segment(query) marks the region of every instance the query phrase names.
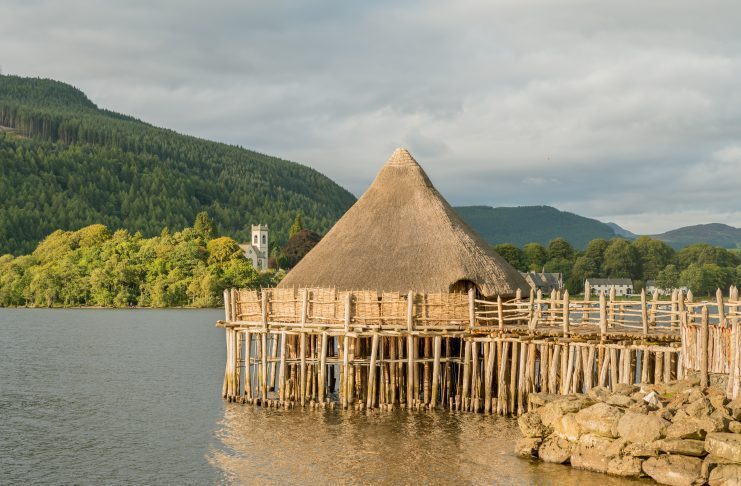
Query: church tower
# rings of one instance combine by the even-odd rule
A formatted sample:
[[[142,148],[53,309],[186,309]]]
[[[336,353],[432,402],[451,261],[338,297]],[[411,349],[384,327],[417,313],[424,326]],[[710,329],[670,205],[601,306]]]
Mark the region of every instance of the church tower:
[[[269,256],[269,246],[268,225],[251,225],[252,235],[252,244],[257,250],[257,260],[255,268],[262,270],[267,269],[267,265]]]

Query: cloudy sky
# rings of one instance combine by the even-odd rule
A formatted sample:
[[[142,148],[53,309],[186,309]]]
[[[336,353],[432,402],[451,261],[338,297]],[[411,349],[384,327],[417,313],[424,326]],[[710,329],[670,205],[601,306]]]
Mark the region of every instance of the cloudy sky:
[[[619,224],[634,232],[653,233],[689,224],[721,222],[741,227],[741,5],[737,2],[657,1],[588,2],[570,1],[337,1],[153,0],[99,1],[77,0],[0,0],[0,64],[4,73],[55,78],[82,88],[98,105],[189,134],[239,145],[313,166],[359,196],[396,146],[407,146],[453,205],[548,205]]]

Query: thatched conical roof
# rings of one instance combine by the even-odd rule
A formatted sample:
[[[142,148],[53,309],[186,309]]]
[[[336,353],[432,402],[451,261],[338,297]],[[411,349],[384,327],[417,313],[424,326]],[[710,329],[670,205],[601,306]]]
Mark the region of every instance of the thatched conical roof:
[[[471,281],[484,296],[513,296],[518,288],[529,293],[529,287],[518,271],[492,250],[490,246],[466,224],[433,186],[426,174],[406,149],[400,148],[395,151],[383,167],[370,187],[325,236],[283,279],[279,287],[326,287],[348,290],[366,289],[384,291],[446,292],[463,288]]]

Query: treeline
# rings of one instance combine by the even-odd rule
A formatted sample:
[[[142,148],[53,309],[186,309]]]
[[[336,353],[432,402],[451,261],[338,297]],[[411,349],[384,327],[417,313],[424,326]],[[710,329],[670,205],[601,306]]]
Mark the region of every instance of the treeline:
[[[726,291],[730,285],[741,286],[741,256],[738,252],[705,244],[691,245],[677,251],[662,241],[643,236],[633,241],[617,238],[611,240],[601,239],[590,240],[584,252],[578,251],[563,238],[552,239],[547,247],[537,243],[530,243],[521,248],[507,243],[493,246],[497,252],[520,271],[539,271],[563,273],[565,285],[571,293],[583,293],[584,282],[588,277],[629,278],[633,280],[635,290],[639,292],[647,280],[656,279],[658,287],[667,289],[685,286],[698,295],[712,295],[718,287]]]
[[[235,240],[229,237],[216,237],[212,222],[206,213],[199,213],[193,226],[171,234],[166,228],[157,237],[145,238],[139,233],[132,234],[124,229],[111,232],[105,225],[95,224],[76,231],[55,231],[44,239],[31,254],[17,257],[6,255],[0,257],[0,306],[48,306],[165,307],[180,306],[209,307],[222,305],[224,288],[274,286],[283,274],[273,271],[258,273],[246,258]]]
[[[327,230],[356,199],[351,194],[317,171],[301,165],[236,147],[178,134],[170,130],[158,128],[126,116],[99,109],[79,90],[55,81],[0,75],[0,253],[30,253],[41,238],[58,228],[74,229],[95,223],[153,236],[163,227],[181,229],[188,225],[199,211],[208,210],[220,233],[242,240],[249,238],[249,223],[269,223],[273,241],[285,243],[293,216],[300,210],[306,215],[306,224],[322,232]]]

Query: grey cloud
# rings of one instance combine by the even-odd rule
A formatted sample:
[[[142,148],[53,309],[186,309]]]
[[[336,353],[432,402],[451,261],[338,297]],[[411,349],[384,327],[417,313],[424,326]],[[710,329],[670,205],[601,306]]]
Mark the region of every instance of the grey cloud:
[[[737,2],[621,2],[605,3],[532,1],[270,2],[164,0],[117,2],[82,0],[53,1],[3,0],[0,4],[0,62],[5,72],[57,78],[81,87],[97,104],[187,133],[237,144],[311,165],[360,195],[394,147],[407,144],[451,203],[504,205],[549,204],[589,216],[611,219],[634,231],[656,233],[679,225],[715,221],[741,226],[738,183],[741,121],[741,36],[736,24],[741,12]]]

